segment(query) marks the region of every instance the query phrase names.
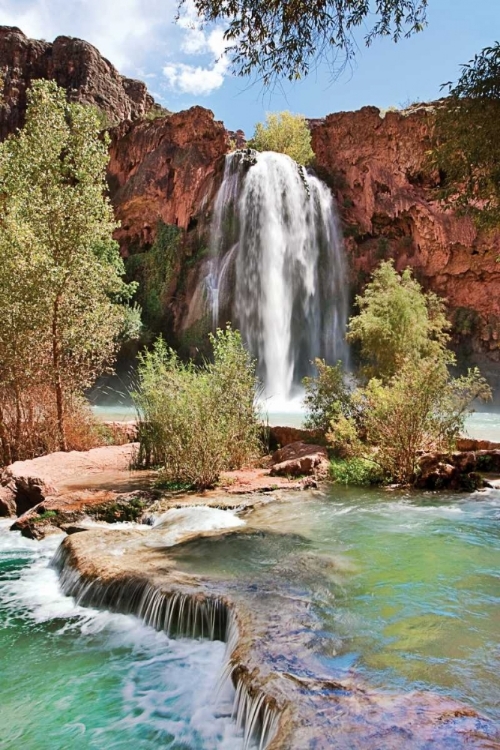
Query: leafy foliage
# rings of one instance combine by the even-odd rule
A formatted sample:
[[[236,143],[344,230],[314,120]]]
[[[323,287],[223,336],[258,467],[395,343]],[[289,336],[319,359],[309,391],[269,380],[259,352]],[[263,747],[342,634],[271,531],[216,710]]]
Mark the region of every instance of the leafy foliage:
[[[68,103],[64,91],[51,81],[35,81],[29,94],[25,128],[0,146],[0,248],[2,259],[0,282],[0,436],[4,461],[31,454],[35,447],[32,439],[26,443],[26,436],[35,423],[44,422],[44,430],[56,429],[57,448],[68,449],[68,425],[76,398],[111,362],[126,319],[130,327],[133,315],[126,315],[123,304],[129,301],[136,288],[123,282],[124,267],[111,234],[116,226],[106,192],[105,171],[108,158],[106,138],[101,139],[98,117],[93,108]],[[54,442],[47,437],[37,450]]]
[[[496,227],[500,222],[500,43],[496,42],[493,46],[484,49],[466,64],[462,66],[462,72],[457,84],[445,84],[450,93],[437,111],[434,149],[431,159],[446,177],[439,196],[460,213],[472,216],[480,227]]]
[[[254,135],[248,146],[258,151],[274,151],[285,154],[301,165],[308,165],[315,156],[311,146],[311,134],[306,120],[304,116],[284,111],[279,113],[268,113],[266,117],[266,123],[257,123]]]
[[[156,237],[150,250],[132,255],[127,260],[127,273],[139,282],[137,297],[142,309],[144,323],[148,329],[154,332],[161,332],[166,306],[166,296],[174,275],[175,268],[178,261],[178,256],[181,239],[181,231],[176,225],[168,225],[160,221],[157,227]]]
[[[408,269],[398,275],[392,260],[381,263],[374,273],[371,282],[366,286],[364,295],[355,297],[360,312],[350,319],[347,337],[349,341],[359,343],[365,364],[365,373],[368,377],[377,376],[383,381],[393,376],[406,359],[417,359],[428,356],[444,357],[446,361],[451,362],[452,355],[446,351],[449,324],[445,317],[443,302],[433,293],[424,294],[421,287]]]
[[[382,483],[384,477],[378,465],[372,461],[364,458],[355,457],[345,459],[335,458],[330,461],[330,476],[333,481],[340,484],[355,486],[367,486]]]
[[[459,434],[463,431],[465,419],[472,401],[477,398],[489,398],[491,394],[489,387],[477,369],[470,370],[466,376],[451,379],[445,362],[427,357],[417,361],[410,360],[385,384],[375,378],[370,381],[364,392],[367,402],[365,418],[366,443],[376,447],[375,460],[387,476],[396,482],[409,483],[415,479],[418,471],[418,458],[421,451],[446,451],[452,449]]]
[[[364,296],[358,298],[359,314],[350,320],[350,337],[359,342],[366,364],[364,372],[369,379],[366,385],[350,392],[344,389],[342,373],[338,364],[334,369],[322,363],[316,381],[310,380],[306,385],[308,416],[310,423],[323,429],[329,419],[326,439],[339,458],[345,461],[337,461],[332,470],[338,481],[355,482],[362,466],[378,466],[379,477],[405,484],[413,482],[417,478],[419,456],[422,452],[450,450],[461,432],[473,401],[477,398],[487,399],[491,397],[490,388],[477,369],[469,370],[468,374],[454,379],[447,368],[455,362],[453,354],[446,347],[449,325],[444,315],[442,304],[434,295],[425,294],[408,271],[397,274],[392,264],[385,262],[376,270]],[[369,464],[358,464],[355,460],[363,460]]]
[[[307,377],[302,380],[305,391],[304,404],[306,411],[305,425],[306,429],[327,431],[332,421],[343,415],[348,417],[352,415],[353,410],[350,390],[347,384],[341,361],[333,366],[327,365],[325,361],[318,358],[314,362],[317,372],[316,377]]]
[[[265,85],[283,76],[290,80],[300,79],[310,72],[311,64],[315,59],[324,59],[333,66],[340,52],[346,61],[355,56],[356,42],[352,33],[359,27],[367,28],[365,39],[367,46],[378,36],[390,36],[394,41],[422,30],[425,24],[427,0],[379,0],[374,4],[361,0],[312,0],[308,3],[298,0],[283,2],[276,0],[193,0],[194,8],[205,23],[218,22],[224,26],[228,53],[238,74],[244,76],[255,72]],[[179,1],[181,11],[185,0]]]
[[[162,479],[169,483],[179,483],[202,489],[216,484],[222,470],[238,469],[258,456],[260,427],[255,402],[257,384],[254,363],[243,346],[240,334],[229,327],[210,336],[213,352],[213,360],[198,368],[191,362],[184,363],[160,338],[151,351],[141,355],[139,362],[139,384],[134,399],[140,417],[139,432],[140,450],[138,460],[144,466],[156,465],[162,467]]]

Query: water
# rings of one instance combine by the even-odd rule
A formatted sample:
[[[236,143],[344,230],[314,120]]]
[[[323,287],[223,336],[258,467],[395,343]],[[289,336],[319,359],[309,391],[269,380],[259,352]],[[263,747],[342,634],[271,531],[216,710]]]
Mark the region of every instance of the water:
[[[276,397],[263,398],[263,411],[267,414],[270,425],[289,426],[300,428],[303,426],[305,414],[302,404],[302,397],[299,395],[292,399]],[[471,438],[496,442],[500,442],[500,413],[486,412],[476,412],[466,419],[465,434]],[[97,417],[104,421],[128,421],[136,418],[136,410],[132,407],[117,407],[113,409],[103,406],[94,406],[93,410]]]
[[[0,523],[0,643],[1,665],[0,696],[0,747],[4,750],[112,749],[155,750],[159,747],[175,750],[240,750],[243,746],[242,733],[231,718],[233,691],[229,689],[216,700],[216,690],[224,661],[225,647],[223,643],[183,639],[173,640],[140,623],[136,618],[79,607],[60,593],[56,573],[47,566],[60,539],[53,537],[39,543],[24,539],[8,529],[7,522]]]
[[[241,332],[244,340],[258,364],[258,371],[267,396],[289,398],[295,393],[304,376],[311,373],[311,361],[317,356],[332,361],[348,358],[345,337],[348,286],[341,238],[332,197],[328,187],[284,154],[251,152],[250,156],[236,152],[227,156],[223,181],[216,200],[211,233],[212,260],[208,264],[205,281],[209,296],[213,327],[230,319]]]
[[[353,674],[373,686],[398,690],[429,689],[455,698],[500,721],[500,650],[498,620],[500,600],[500,492],[492,491],[470,495],[395,494],[385,491],[332,488],[324,497],[296,496],[284,502],[267,505],[248,517],[248,524],[277,533],[271,536],[259,534],[230,535],[225,541],[198,540],[176,555],[178,564],[190,571],[208,570],[211,574],[247,578],[285,581],[292,590],[299,580],[310,588],[310,596],[323,627],[317,647],[326,673],[338,676]]]

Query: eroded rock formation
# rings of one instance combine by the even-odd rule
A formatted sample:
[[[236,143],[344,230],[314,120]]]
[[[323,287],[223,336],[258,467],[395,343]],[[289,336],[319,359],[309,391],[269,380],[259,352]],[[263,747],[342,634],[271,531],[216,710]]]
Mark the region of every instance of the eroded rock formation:
[[[384,118],[376,107],[335,114],[310,122],[318,174],[329,184],[336,195],[343,224],[353,291],[361,290],[378,261],[394,257],[398,270],[411,265],[422,284],[447,299],[456,343],[462,352],[477,360],[500,361],[500,234],[479,234],[472,222],[446,211],[435,195],[442,176],[430,168],[428,159],[433,123],[433,106],[420,105],[403,112],[387,112]],[[121,227],[116,234],[124,255],[150,248],[160,221],[186,230],[162,301],[165,311],[163,330],[177,343],[185,331],[195,331],[201,315],[196,299],[199,266],[206,247],[214,196],[221,180],[224,154],[236,143],[244,143],[243,132],[228,133],[209,111],[200,107],[152,120],[143,119],[156,106],[143,83],[124,78],[90,43],[60,36],[52,44],[28,39],[18,28],[0,27],[0,71],[3,83],[3,102],[0,108],[0,137],[4,137],[23,123],[27,88],[34,78],[52,78],[67,89],[70,99],[99,105],[111,123],[121,123],[113,130],[109,174],[111,196]]]
[[[212,112],[199,106],[153,121],[125,122],[113,131],[108,174],[112,200],[121,226],[116,235],[125,254],[131,246],[142,247],[150,245],[154,239],[158,221],[179,226],[185,230],[194,230],[201,219],[200,214],[205,210],[205,219],[211,214],[211,199],[214,190],[213,179],[229,148],[227,132],[222,123],[215,120]]]
[[[398,269],[411,266],[421,283],[448,301],[458,344],[468,342],[476,354],[484,351],[494,361],[500,360],[500,265],[496,262],[500,252],[500,233],[479,233],[470,219],[457,216],[438,202],[436,192],[442,176],[430,167],[429,154],[434,118],[433,107],[421,105],[402,112],[389,110],[384,117],[376,107],[367,107],[355,112],[341,112],[311,123],[313,148],[315,152],[318,172],[330,185],[336,194],[342,219],[353,287],[358,291],[362,288],[369,274],[382,259],[394,258]]]
[[[99,106],[110,124],[115,124],[123,120],[132,120],[142,117],[155,108],[154,100],[144,83],[120,75],[111,63],[103,57],[97,49],[87,42],[72,37],[58,36],[53,43],[30,39],[17,27],[0,27],[0,70],[2,97],[0,109],[0,137],[4,138],[23,125],[26,107],[26,91],[34,79],[53,79],[62,87],[66,89],[70,100]]]
[[[227,640],[225,676],[232,680],[236,689],[234,713],[246,733],[246,748],[253,735],[257,746],[267,750],[304,750],[336,747],[365,750],[381,747],[397,750],[421,750],[428,747],[451,748],[491,748],[499,741],[498,727],[463,704],[429,692],[389,693],[372,689],[353,673],[338,675],[329,673],[322,658],[322,623],[311,604],[309,590],[311,576],[317,584],[326,578],[329,561],[306,554],[286,556],[263,574],[239,577],[188,572],[183,565],[183,558],[189,559],[201,544],[206,555],[227,539],[256,535],[261,539],[267,535],[271,544],[287,536],[248,527],[244,530],[189,535],[182,543],[170,547],[165,541],[162,528],[149,531],[88,531],[67,537],[60,547],[57,561],[64,593],[74,596],[79,603],[137,615],[151,626],[173,634]]]

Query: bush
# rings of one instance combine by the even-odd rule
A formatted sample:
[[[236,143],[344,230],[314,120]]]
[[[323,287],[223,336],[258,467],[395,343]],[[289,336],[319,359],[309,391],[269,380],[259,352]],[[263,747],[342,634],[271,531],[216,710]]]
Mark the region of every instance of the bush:
[[[346,381],[343,367],[340,361],[335,365],[327,365],[325,360],[317,358],[314,362],[317,372],[317,377],[305,377],[302,382],[305,390],[304,403],[306,410],[306,417],[304,423],[306,429],[319,430],[327,433],[332,421],[343,415],[347,417],[352,415],[352,408],[351,393]]]
[[[363,392],[366,403],[364,418],[365,439],[356,446],[357,453],[366,456],[371,455],[386,477],[403,484],[412,483],[417,477],[420,456],[422,452],[434,451],[438,452],[451,450],[463,428],[470,405],[475,398],[490,398],[489,387],[476,368],[465,376],[452,379],[445,364],[428,357],[417,362],[407,361],[396,375],[386,384],[374,377]]]
[[[398,275],[391,262],[385,262],[377,269],[363,296],[357,299],[360,313],[350,320],[349,337],[361,344],[361,353],[366,363],[364,374],[370,378],[366,386],[351,392],[347,389],[340,365],[330,367],[318,360],[318,377],[304,380],[306,390],[307,426],[321,428],[338,457],[345,459],[365,459],[378,466],[384,477],[403,484],[412,483],[417,477],[420,453],[430,451],[447,451],[453,448],[456,440],[464,428],[464,421],[475,398],[491,398],[490,388],[477,369],[470,370],[465,376],[452,379],[448,367],[456,362],[454,356],[446,347],[449,324],[444,314],[443,302],[432,294],[425,294],[408,270]]]
[[[249,141],[248,146],[258,151],[273,151],[285,154],[301,165],[308,165],[315,156],[311,146],[311,134],[305,117],[298,114],[293,114],[288,111],[278,113],[268,113],[266,119],[266,123],[257,123],[253,138]]]
[[[360,312],[350,319],[347,338],[351,342],[359,343],[365,366],[364,371],[367,377],[376,377],[385,381],[397,372],[403,362],[410,358],[417,360],[422,357],[433,356],[450,364],[454,358],[446,349],[450,325],[445,317],[443,302],[434,293],[424,293],[420,285],[413,277],[410,268],[400,274],[396,271],[392,260],[382,262],[373,275],[362,296],[355,298]]]
[[[127,260],[126,266],[128,274],[139,283],[137,298],[142,310],[145,325],[152,331],[157,332],[161,330],[165,315],[167,294],[175,275],[176,264],[178,263],[180,245],[182,236],[181,230],[176,225],[168,225],[159,220],[155,239],[149,250],[131,255]]]
[[[153,465],[161,467],[162,481],[169,483],[181,483],[200,489],[211,487],[217,482],[222,471],[239,468],[255,459],[259,455],[260,443],[259,439],[260,427],[256,405],[257,382],[254,363],[243,346],[239,333],[228,327],[210,336],[213,352],[213,360],[198,368],[191,362],[184,363],[160,338],[152,350],[139,358],[139,386],[133,397],[139,413],[139,465],[147,467]]]
[[[337,458],[332,459],[330,463],[330,475],[333,481],[340,484],[359,486],[367,486],[382,483],[384,478],[383,472],[375,463],[367,459],[359,458],[343,459]]]
[[[44,384],[27,387],[15,394],[9,384],[0,383],[0,466],[4,466],[18,460],[30,459],[59,450],[59,440],[57,412],[51,387]],[[78,394],[68,394],[65,400],[66,432],[68,450],[83,451],[113,442],[113,437],[104,425],[96,419],[86,399]]]

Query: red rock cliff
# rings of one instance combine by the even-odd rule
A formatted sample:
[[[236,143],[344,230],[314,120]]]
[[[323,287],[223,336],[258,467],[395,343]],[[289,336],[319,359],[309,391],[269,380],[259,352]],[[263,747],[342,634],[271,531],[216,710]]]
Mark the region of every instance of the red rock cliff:
[[[469,219],[456,216],[435,199],[440,177],[429,168],[427,152],[430,148],[433,123],[432,106],[419,106],[404,113],[388,111],[384,118],[375,107],[367,107],[355,112],[331,114],[323,120],[312,122],[312,141],[320,176],[327,180],[336,194],[343,221],[353,285],[359,291],[368,275],[383,258],[393,257],[399,270],[410,265],[423,285],[447,299],[458,338],[464,337],[476,352],[487,352],[489,359],[499,360],[500,308],[500,233],[480,234]]]
[[[2,98],[0,109],[0,138],[2,139],[23,125],[26,106],[26,91],[34,79],[53,79],[62,87],[66,89],[70,100],[97,105],[105,114],[111,123],[129,119],[133,120],[144,116],[156,106],[144,83],[121,76],[111,63],[101,56],[98,50],[89,43],[75,38],[60,36],[52,43],[28,39],[22,31],[15,27],[0,27],[0,67]]]
[[[113,131],[108,174],[113,204],[121,224],[116,236],[125,252],[130,245],[147,245],[153,241],[158,220],[184,228],[194,228],[201,210],[210,210],[210,198],[214,188],[213,179],[228,148],[228,137],[223,124],[215,120],[212,111],[200,107],[194,108],[152,121],[126,122]]]

